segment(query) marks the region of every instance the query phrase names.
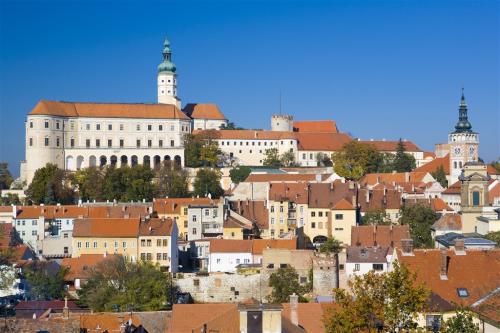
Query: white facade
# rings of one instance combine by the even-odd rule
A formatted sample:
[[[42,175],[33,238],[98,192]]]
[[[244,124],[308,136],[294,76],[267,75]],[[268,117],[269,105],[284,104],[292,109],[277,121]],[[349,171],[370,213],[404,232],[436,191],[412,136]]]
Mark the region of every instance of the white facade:
[[[478,162],[478,146],[479,144],[478,133],[470,133],[453,133],[449,134],[448,142],[450,147],[450,175],[449,184],[453,184],[457,181],[462,171],[464,165],[468,162]]]
[[[218,130],[223,126],[227,126],[228,122],[226,119],[193,119],[193,129],[196,130]]]
[[[388,262],[378,263],[373,263],[361,262],[357,263],[353,262],[346,262],[346,272],[348,280],[355,275],[359,276],[367,273],[372,270],[378,273],[383,273],[388,271]]]
[[[215,253],[211,252],[209,259],[209,272],[236,272],[236,266],[243,264],[252,264],[252,252],[240,252],[242,253],[235,252],[231,252]]]
[[[157,81],[158,89],[158,103],[165,104],[169,104],[176,105],[179,109],[181,105],[179,98],[178,100],[177,95],[176,97],[177,91],[177,77],[175,73],[165,72],[160,72],[157,77],[158,83]]]
[[[23,243],[27,245],[33,249],[37,249],[37,242],[39,239],[43,239],[44,235],[45,227],[45,218],[42,216],[37,219],[14,219],[12,223],[16,231],[23,242]]]
[[[29,183],[33,177],[36,170],[43,167],[48,163],[56,164],[59,168],[72,171],[91,166],[148,164],[152,166],[158,164],[164,160],[174,160],[182,164],[184,159],[183,141],[184,135],[190,133],[191,124],[189,119],[150,119],[128,118],[89,118],[65,117],[46,115],[29,115],[26,124],[26,179]]]

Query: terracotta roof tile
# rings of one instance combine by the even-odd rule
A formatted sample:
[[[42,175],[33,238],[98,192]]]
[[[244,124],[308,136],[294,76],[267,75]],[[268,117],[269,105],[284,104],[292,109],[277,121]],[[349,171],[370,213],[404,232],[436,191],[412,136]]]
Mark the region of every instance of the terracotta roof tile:
[[[438,219],[433,225],[432,228],[433,230],[452,231],[461,231],[462,229],[462,222],[461,215],[457,214],[445,214]]]
[[[336,182],[331,183],[311,183],[309,186],[309,208],[333,208],[337,203],[343,199],[345,199],[350,202],[355,194],[354,189],[350,189],[348,183]]]
[[[268,229],[269,227],[268,214],[268,210],[264,201],[239,201],[235,204],[237,205],[237,210],[236,208],[237,213],[249,220],[256,223],[259,227],[259,229]]]
[[[406,265],[412,271],[417,272],[417,283],[423,283],[435,293],[448,302],[469,306],[499,287],[498,273],[500,272],[500,249],[490,250],[466,250],[466,255],[456,255],[454,250],[450,250],[446,251],[448,265],[446,281],[440,278],[440,270],[442,259],[442,255],[439,249],[426,250],[415,250],[413,256],[403,256],[398,249],[398,260]],[[459,297],[457,290],[459,288],[466,288],[469,295],[468,297]]]
[[[316,174],[292,173],[268,173],[264,174],[252,173],[245,179],[245,182],[316,182]],[[323,181],[332,175],[330,174],[321,174],[320,177],[321,181]]]
[[[15,306],[15,310],[46,310],[50,309],[57,310],[62,310],[64,307],[65,301],[59,300],[43,301],[45,300],[36,300],[34,301],[21,301]],[[68,308],[75,310],[82,309],[73,301],[68,300]]]
[[[490,205],[493,205],[494,199],[500,197],[500,182],[498,182],[494,187],[490,189],[488,193],[488,197]]]
[[[303,182],[293,183],[281,183],[278,182],[274,183],[269,183],[269,200],[276,201],[292,201],[298,204],[308,204],[308,187],[307,183]]]
[[[348,201],[344,198],[343,198],[335,204],[333,208],[335,210],[354,210],[354,207],[351,202]]]
[[[153,202],[153,210],[160,214],[179,214],[181,213],[180,209],[183,207],[186,207],[190,205],[206,205],[216,202],[209,198],[156,198]]]
[[[457,181],[446,189],[442,194],[461,194],[461,182],[459,181]]]
[[[346,263],[387,263],[387,255],[392,247],[386,246],[350,246],[346,248]]]
[[[294,121],[293,124],[294,131],[303,133],[304,132],[320,133],[324,132],[329,133],[338,133],[338,128],[337,130],[336,122],[332,120],[317,120],[313,121]]]
[[[138,218],[105,218],[101,219],[97,218],[88,218],[86,219],[75,219],[73,231],[73,237],[93,237],[97,238],[102,237],[131,237],[135,238],[138,236],[140,219]]]
[[[222,239],[210,239],[210,252],[213,253],[251,253],[252,249],[252,240],[244,240]]]
[[[359,143],[367,144],[372,146],[376,149],[380,151],[387,152],[392,152],[397,151],[397,148],[399,141],[392,141],[372,140],[374,141],[368,140],[364,141],[360,140]],[[422,152],[422,148],[421,150],[417,145],[410,141],[403,141],[403,144],[406,150],[406,151],[413,152]]]
[[[87,103],[71,102],[49,101],[42,99],[28,115],[49,115],[65,117],[85,117],[108,118],[136,118],[159,119],[179,119],[190,120],[187,116],[174,105],[164,104],[143,104],[121,103]]]
[[[298,151],[336,151],[341,150],[344,145],[352,140],[350,136],[344,133],[306,133],[298,132],[294,134],[298,142]]]
[[[421,183],[425,177],[429,172],[402,172],[400,173],[373,173],[367,174],[360,179],[360,183],[364,185],[374,185],[380,183],[392,184],[393,183]]]
[[[374,189],[370,190],[361,188],[359,192],[358,200],[361,207],[361,211],[364,212],[377,209],[400,209],[402,202],[402,194],[398,190],[390,189]]]
[[[121,324],[128,322],[131,318],[133,326],[137,326],[141,325],[141,320],[139,316],[133,313],[131,317],[130,314],[106,313],[92,313],[90,314],[82,314],[80,318],[80,328],[86,328],[89,332],[121,332]],[[96,326],[100,328],[99,330],[95,330]]]
[[[151,218],[140,222],[139,227],[139,236],[171,236],[173,230],[174,222],[169,218],[165,219],[159,218]]]
[[[191,118],[194,119],[201,119],[222,120],[226,120],[225,116],[220,110],[216,104],[207,104],[189,103],[183,108],[183,112]]]
[[[217,140],[282,140],[286,139],[295,140],[295,133],[291,132],[279,131],[257,130],[224,130],[220,131],[217,131]],[[196,130],[192,133],[196,135],[205,133],[205,131]]]
[[[11,206],[0,206],[0,212],[5,213],[5,212],[8,213],[13,211],[13,207]]]
[[[224,220],[223,224],[223,228],[234,228],[247,229],[247,230],[252,228],[252,226],[248,224],[243,223],[231,216],[229,216]]]
[[[298,324],[302,327],[308,332],[318,333],[325,332],[325,328],[322,319],[325,314],[327,309],[332,307],[332,304],[318,303],[299,303],[297,309]],[[283,307],[282,316],[291,321],[291,308],[290,303],[283,303],[282,305]]]
[[[497,291],[492,294],[487,296],[484,300],[477,302],[478,304],[473,306],[472,309],[474,311],[484,318],[486,318],[491,321],[495,323],[497,328],[500,327],[500,291]]]
[[[450,162],[449,155],[446,155],[446,156],[438,158],[435,159],[415,169],[414,168],[414,172],[427,172],[431,173],[437,171],[437,169],[441,166],[442,166],[446,175],[450,175]]]
[[[410,239],[410,230],[408,225],[394,225],[390,226],[382,225],[378,226],[355,226],[351,227],[351,246],[358,246],[366,247],[371,246],[378,246],[401,247],[401,239]]]
[[[114,258],[115,254],[109,254],[105,256],[101,254],[83,254],[79,257],[73,258],[64,258],[61,263],[61,267],[67,267],[69,270],[65,277],[65,281],[72,281],[77,278],[84,279],[89,277],[92,269],[94,267],[98,264],[111,258]]]
[[[434,210],[436,212],[440,212],[444,211],[453,212],[454,210],[447,205],[441,198],[407,198],[405,199],[404,200],[404,204],[407,205],[413,205],[420,204],[428,206]]]
[[[208,323],[218,318],[227,316],[232,312],[238,314],[237,304],[231,303],[210,303],[206,304],[173,304],[172,325],[169,333],[185,333],[200,332],[199,328],[203,327],[203,324],[207,324],[207,331],[208,329]],[[234,333],[239,332],[239,319],[238,321],[238,325],[234,327],[223,327],[224,323],[217,322],[212,324],[210,328],[211,330],[219,329],[220,332]],[[226,320],[224,321],[232,323],[234,320]]]
[[[252,252],[255,256],[255,254],[263,254],[263,250],[268,248],[275,249],[288,249],[292,250],[297,249],[297,241],[296,237],[291,239],[256,239],[252,240]]]
[[[119,205],[113,206],[109,205],[101,206],[87,206],[65,205],[58,206],[56,205],[50,205],[46,206],[17,206],[17,219],[36,219],[43,215],[46,219],[63,218],[88,218],[118,218],[127,216],[130,217],[143,217],[149,214],[148,209],[149,205]]]

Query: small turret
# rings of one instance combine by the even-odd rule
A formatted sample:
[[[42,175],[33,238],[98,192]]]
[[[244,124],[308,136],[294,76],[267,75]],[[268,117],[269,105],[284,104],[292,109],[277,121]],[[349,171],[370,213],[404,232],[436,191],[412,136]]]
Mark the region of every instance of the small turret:
[[[293,116],[291,115],[284,115],[278,114],[280,115],[272,115],[271,124],[271,130],[274,131],[289,131],[289,132],[293,131]]]

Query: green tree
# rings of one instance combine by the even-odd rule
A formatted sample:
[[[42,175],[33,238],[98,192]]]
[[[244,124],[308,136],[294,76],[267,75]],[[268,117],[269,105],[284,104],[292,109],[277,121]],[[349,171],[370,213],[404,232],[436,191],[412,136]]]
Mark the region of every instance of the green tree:
[[[350,141],[344,145],[342,149],[332,155],[332,160],[334,164],[334,171],[339,175],[349,180],[357,181],[367,173],[377,172],[381,164],[382,156],[376,149],[369,145],[361,143],[357,141]]]
[[[6,189],[10,188],[11,183],[13,182],[13,178],[9,170],[8,169],[8,163],[2,162],[0,162],[0,190]]]
[[[4,290],[11,287],[15,279],[16,275],[15,271],[12,265],[14,261],[14,255],[12,250],[9,246],[4,248],[0,248],[0,290]],[[0,224],[0,239],[4,238],[8,238],[11,236],[6,234],[4,226],[5,224]]]
[[[444,168],[441,164],[436,171],[430,173],[435,178],[437,182],[439,182],[442,187],[446,188],[448,185],[448,183],[444,169]]]
[[[281,162],[278,150],[277,148],[269,148],[271,149],[266,149],[264,153],[265,157],[263,161],[263,165],[269,167],[277,168],[281,166]]]
[[[500,231],[495,231],[497,232],[491,232],[487,233],[484,237],[485,238],[492,241],[497,242],[496,247],[500,247]]]
[[[121,256],[115,256],[104,260],[95,266],[90,272],[90,276],[80,290],[77,291],[79,298],[79,302],[89,307],[94,311],[154,311],[163,310],[168,308],[168,304],[173,302],[170,298],[172,287],[172,281],[169,275],[162,272],[158,266],[146,261],[141,261],[137,263],[130,262],[126,260]]]
[[[242,127],[237,126],[234,122],[228,122],[227,127],[225,124],[221,125],[220,130],[244,130],[244,128]]]
[[[130,168],[128,167],[122,167],[125,172],[125,180],[126,190],[124,195],[122,195],[120,199],[123,201],[139,201],[144,199],[147,201],[151,201],[157,191],[156,186],[153,182],[154,174],[153,170],[149,166],[145,165],[136,165]]]
[[[343,248],[342,243],[338,240],[332,237],[328,237],[326,242],[325,242],[319,247],[319,251],[320,253],[333,254],[337,254],[341,252]]]
[[[478,324],[474,323],[474,317],[473,313],[469,310],[465,308],[458,308],[454,316],[445,321],[442,328],[442,332],[447,333],[476,333],[480,332]]]
[[[6,206],[13,205],[21,205],[21,200],[20,200],[18,195],[17,194],[7,193],[7,194],[1,197],[0,198],[0,205]]]
[[[188,187],[188,175],[186,171],[176,164],[169,161],[165,161],[162,165],[157,171],[156,177],[158,184],[158,195],[161,197],[171,197],[176,198],[187,197],[189,196]]]
[[[109,200],[120,200],[124,193],[126,192],[128,185],[126,181],[127,179],[128,167],[124,167],[118,168],[114,166],[108,166],[105,170],[102,187],[102,194],[104,199]]]
[[[64,286],[64,277],[68,270],[64,267],[55,268],[47,262],[34,261],[23,271],[27,282],[30,287],[29,294],[32,299],[43,300],[62,299],[65,293]]]
[[[232,168],[229,173],[231,180],[233,183],[237,184],[245,180],[251,172],[251,168],[247,166],[237,166],[233,168]]]
[[[285,303],[289,302],[290,295],[295,294],[299,296],[299,302],[307,302],[303,295],[306,287],[300,285],[299,280],[299,275],[293,267],[286,267],[284,268],[280,268],[276,271],[271,274],[269,280],[269,285],[272,289],[271,293],[267,297],[268,302],[278,304]]]
[[[416,248],[434,248],[434,243],[431,234],[431,226],[436,222],[436,214],[428,205],[420,204],[405,205],[401,207],[399,223],[403,225],[408,224],[410,228],[410,233]]]
[[[490,165],[495,168],[497,174],[500,174],[500,158],[499,160],[493,161]]]
[[[82,200],[92,200],[101,201],[104,199],[103,192],[104,172],[100,168],[94,167],[89,167],[76,172],[74,178],[76,183],[78,187],[79,195]]]
[[[363,275],[356,276],[347,283],[352,293],[352,297],[345,289],[334,289],[334,297],[339,307],[330,309],[324,318],[325,328],[328,333],[338,332],[342,333],[353,332],[378,332],[380,328],[385,332],[396,332],[407,331],[417,326],[418,314],[423,311],[430,292],[424,286],[415,284],[416,274],[412,273],[404,266],[395,261],[391,272],[380,274],[371,271]]]
[[[317,166],[324,167],[330,167],[334,164],[333,163],[329,155],[324,153],[319,152],[316,155]]]
[[[201,150],[203,146],[203,142],[198,136],[191,134],[187,134],[184,138],[185,166],[194,168],[202,166],[202,162],[200,158]]]
[[[214,169],[214,170],[207,168],[202,168],[198,170],[198,171],[193,184],[194,190],[194,194],[201,197],[204,197],[210,194],[212,198],[218,198],[224,194],[224,190],[222,188],[220,184],[221,175],[219,170]]]
[[[66,204],[74,203],[75,195],[74,190],[69,185],[69,178],[66,172],[60,169],[55,164],[47,164],[46,166],[36,170],[34,177],[26,192],[27,196],[33,203],[38,204],[42,203],[51,204],[57,203]]]
[[[215,142],[210,142],[212,143],[206,143],[201,147],[200,152],[200,160],[202,161],[202,165],[206,166],[215,167],[219,158],[221,151],[218,146],[219,145]]]
[[[365,225],[390,225],[391,223],[387,216],[385,209],[379,208],[381,209],[374,209],[368,210],[362,218],[362,224]]]
[[[295,166],[295,154],[291,151],[285,151],[280,157],[280,166],[288,167]]]
[[[406,153],[406,149],[402,140],[400,138],[398,144],[396,154],[393,161],[393,169],[397,172],[408,172],[412,171],[415,167],[415,158],[411,155]]]

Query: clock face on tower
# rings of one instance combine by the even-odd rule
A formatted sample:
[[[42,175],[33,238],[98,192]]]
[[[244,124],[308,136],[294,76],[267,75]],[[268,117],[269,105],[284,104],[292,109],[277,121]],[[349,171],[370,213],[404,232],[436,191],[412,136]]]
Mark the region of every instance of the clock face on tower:
[[[471,157],[474,156],[475,152],[475,148],[474,146],[470,146],[469,149],[469,154]]]
[[[462,152],[460,147],[455,147],[453,151],[454,155],[456,156],[460,156]]]

